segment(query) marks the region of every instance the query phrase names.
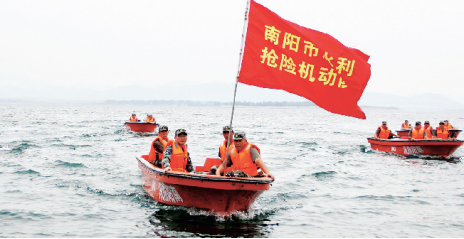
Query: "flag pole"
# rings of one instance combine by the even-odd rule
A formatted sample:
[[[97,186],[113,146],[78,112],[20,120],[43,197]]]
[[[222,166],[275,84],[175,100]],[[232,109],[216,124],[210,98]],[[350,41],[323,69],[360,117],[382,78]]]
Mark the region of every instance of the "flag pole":
[[[236,77],[235,87],[234,94],[233,102],[232,111],[230,122],[229,136],[227,140],[226,155],[229,148],[230,142],[230,134],[232,130],[232,125],[234,113],[236,95],[238,80],[241,68],[241,64],[243,56],[244,47],[246,36],[247,29],[248,17],[250,5],[250,0],[247,0],[244,22],[242,34],[242,38],[240,54],[239,59],[237,76]]]

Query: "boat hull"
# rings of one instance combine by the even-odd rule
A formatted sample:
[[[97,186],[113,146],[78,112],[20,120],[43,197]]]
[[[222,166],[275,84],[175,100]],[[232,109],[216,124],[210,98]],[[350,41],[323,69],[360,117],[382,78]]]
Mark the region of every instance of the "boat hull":
[[[436,140],[432,139],[416,140],[412,141],[405,139],[394,139],[388,140],[386,139],[368,138],[368,141],[371,145],[372,149],[384,152],[393,153],[403,155],[425,155],[443,157],[447,157],[454,153],[456,149],[463,145],[464,141],[460,140]]]
[[[165,204],[198,208],[212,210],[217,212],[226,213],[234,211],[247,211],[251,206],[260,194],[269,189],[273,179],[267,178],[230,178],[204,174],[196,174],[176,172],[168,172],[164,173],[161,169],[155,167],[146,161],[143,157],[137,157],[138,165],[142,172],[142,184],[145,191],[157,201]]]
[[[144,122],[125,122],[126,127],[127,131],[131,131],[141,133],[150,133],[154,132],[158,125],[156,123]]]

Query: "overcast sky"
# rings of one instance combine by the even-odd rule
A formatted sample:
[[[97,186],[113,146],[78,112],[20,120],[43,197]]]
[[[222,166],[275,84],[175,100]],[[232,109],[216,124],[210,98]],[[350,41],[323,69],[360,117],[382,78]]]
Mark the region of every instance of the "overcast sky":
[[[66,0],[44,1],[0,0],[0,87],[38,87],[51,86],[90,87],[96,89],[107,89],[120,86],[139,85],[151,87],[161,84],[188,81],[194,83],[225,82],[235,82],[241,44],[246,0],[115,1],[72,1]],[[369,55],[372,74],[365,91],[413,95],[424,93],[440,93],[464,103],[464,78],[461,71],[464,60],[464,1],[402,1],[256,0],[261,4],[288,20],[309,28],[330,34],[347,46],[357,48]]]

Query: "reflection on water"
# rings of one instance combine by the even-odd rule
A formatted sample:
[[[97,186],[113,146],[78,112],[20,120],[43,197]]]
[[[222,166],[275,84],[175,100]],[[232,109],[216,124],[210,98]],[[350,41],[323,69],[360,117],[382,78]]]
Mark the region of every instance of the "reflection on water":
[[[273,228],[279,224],[271,224],[269,217],[274,214],[270,213],[255,215],[236,213],[229,217],[225,217],[220,215],[215,215],[207,211],[171,206],[166,206],[158,210],[150,216],[149,221],[152,226],[154,235],[162,237],[244,237],[268,237]],[[248,219],[246,217],[253,217]]]

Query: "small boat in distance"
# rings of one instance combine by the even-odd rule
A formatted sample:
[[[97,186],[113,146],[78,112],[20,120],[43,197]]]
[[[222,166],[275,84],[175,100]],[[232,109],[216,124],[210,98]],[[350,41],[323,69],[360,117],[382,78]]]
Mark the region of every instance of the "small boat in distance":
[[[132,122],[126,121],[128,122],[125,122],[127,132],[128,131],[130,131],[140,133],[153,133],[157,127],[158,125],[157,123],[147,122]]]
[[[148,155],[144,155],[135,158],[138,160],[138,165],[142,172],[142,185],[145,191],[158,202],[166,204],[212,210],[222,214],[227,214],[233,211],[247,211],[259,195],[270,188],[273,179],[266,177],[241,178],[237,177],[227,177],[211,175],[208,172],[213,165],[219,165],[222,160],[214,158],[207,158],[203,166],[197,166],[194,173],[178,172],[173,171],[165,172],[160,168],[156,167],[147,161]]]
[[[371,137],[372,138],[368,138],[368,142],[370,143],[373,150],[404,155],[423,155],[441,157],[448,157],[453,153],[462,145],[464,141],[461,140],[451,139],[444,140],[440,139],[418,139],[414,140],[402,139],[383,139]]]

